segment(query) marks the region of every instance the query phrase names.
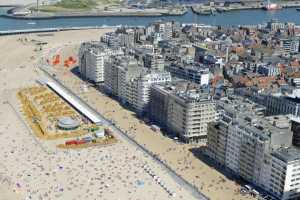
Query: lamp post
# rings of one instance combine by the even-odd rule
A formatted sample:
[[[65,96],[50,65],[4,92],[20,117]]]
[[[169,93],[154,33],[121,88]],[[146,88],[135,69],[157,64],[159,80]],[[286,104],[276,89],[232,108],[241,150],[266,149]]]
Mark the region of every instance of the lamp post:
[[[39,0],[37,0],[37,4],[36,7],[38,13],[39,11]]]

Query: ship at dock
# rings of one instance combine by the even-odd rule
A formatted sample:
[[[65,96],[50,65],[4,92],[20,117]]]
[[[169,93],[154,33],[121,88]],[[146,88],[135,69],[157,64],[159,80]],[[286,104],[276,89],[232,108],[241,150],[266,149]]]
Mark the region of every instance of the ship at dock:
[[[263,8],[264,10],[271,11],[278,10],[282,9],[282,6],[278,5],[280,4],[273,3],[269,0],[267,2],[267,3]]]
[[[215,15],[217,10],[213,7],[207,6],[203,6],[204,5],[200,6],[192,6],[191,8],[194,13],[198,15]]]

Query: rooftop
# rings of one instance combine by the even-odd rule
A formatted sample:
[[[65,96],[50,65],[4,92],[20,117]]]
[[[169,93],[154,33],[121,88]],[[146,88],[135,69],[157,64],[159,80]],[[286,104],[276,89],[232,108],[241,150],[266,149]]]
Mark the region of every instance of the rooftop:
[[[232,120],[226,123],[231,123],[240,127],[244,129],[249,133],[263,141],[269,140],[273,143],[279,145],[283,144],[282,137],[286,136],[286,134],[291,135],[290,126],[290,121],[288,117],[284,115],[272,116],[268,117],[264,116],[265,111],[265,107],[257,104],[245,98],[238,96],[233,95],[226,98],[221,99],[217,104],[219,109],[223,112],[227,113],[227,115],[231,116]]]
[[[50,88],[56,92],[62,97],[70,104],[74,107],[85,116],[94,123],[96,124],[100,124],[102,121],[101,116],[84,102],[76,96],[73,94],[62,85],[59,83],[55,81],[48,81],[47,84]]]
[[[181,63],[175,64],[174,63],[170,65],[170,67],[174,67],[183,69],[189,71],[194,71],[204,73],[209,73],[209,68],[203,64],[204,65],[195,64],[197,63],[191,64],[185,64]]]
[[[296,147],[292,146],[293,147],[285,148],[281,148],[272,153],[273,156],[277,158],[286,163],[294,161],[300,160],[300,149]]]
[[[76,120],[69,117],[61,117],[58,121],[58,126],[62,128],[75,128],[79,126],[80,125],[79,121]]]
[[[185,101],[194,102],[196,101],[199,102],[211,100],[211,98],[208,92],[203,89],[200,88],[200,85],[193,83],[185,81],[179,81],[175,82],[165,84],[157,85],[153,86],[156,87],[165,92],[173,95]]]

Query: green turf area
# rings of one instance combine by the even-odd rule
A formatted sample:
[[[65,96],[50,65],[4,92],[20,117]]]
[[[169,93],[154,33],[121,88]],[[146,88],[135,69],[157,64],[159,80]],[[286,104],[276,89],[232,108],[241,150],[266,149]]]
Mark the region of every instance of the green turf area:
[[[80,11],[87,11],[91,9],[74,9],[64,8],[56,6],[47,5],[45,6],[40,6],[39,9],[40,12],[54,12],[52,13],[59,12],[65,12]],[[30,10],[37,11],[36,7],[32,7],[34,8],[30,8],[32,9]]]
[[[97,0],[98,4],[103,5],[120,5],[121,1],[120,3],[120,0]]]
[[[55,4],[54,6],[68,9],[90,9],[97,5],[97,2],[93,0],[61,0],[61,1]]]
[[[69,12],[76,11],[88,11],[92,9],[97,7],[98,5],[101,6],[118,6],[121,4],[120,0],[61,0],[61,1],[55,4],[51,5],[47,5],[41,6],[39,7],[39,11],[46,12],[66,12],[71,11]],[[34,8],[33,6],[32,10],[36,10],[35,6]]]

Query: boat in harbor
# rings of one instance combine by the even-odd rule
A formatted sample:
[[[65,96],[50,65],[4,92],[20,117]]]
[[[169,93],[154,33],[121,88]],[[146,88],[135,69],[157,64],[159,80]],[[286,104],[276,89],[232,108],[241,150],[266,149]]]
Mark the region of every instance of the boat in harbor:
[[[225,12],[227,12],[231,9],[224,7],[218,7],[217,6],[216,11],[220,13]]]
[[[212,15],[212,14],[211,10],[199,10],[198,13],[200,15]]]
[[[266,6],[264,6],[264,10],[270,11],[279,10],[283,8],[278,4],[269,2],[271,1],[269,0],[268,0]]]
[[[165,12],[160,13],[167,16],[178,16],[186,14],[188,11],[186,7],[182,7],[180,8],[170,9]]]
[[[198,15],[215,15],[216,13],[216,9],[211,7],[201,6],[194,6],[193,8],[192,6],[192,11]]]

